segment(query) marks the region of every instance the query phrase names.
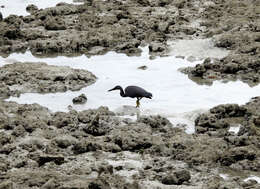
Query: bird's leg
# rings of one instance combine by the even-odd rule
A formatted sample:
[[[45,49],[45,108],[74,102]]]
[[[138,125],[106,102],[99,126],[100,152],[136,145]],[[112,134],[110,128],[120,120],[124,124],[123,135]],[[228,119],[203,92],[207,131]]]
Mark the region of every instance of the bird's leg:
[[[136,108],[139,108],[140,106],[140,102],[138,102],[142,99],[141,98],[137,98],[136,104]]]

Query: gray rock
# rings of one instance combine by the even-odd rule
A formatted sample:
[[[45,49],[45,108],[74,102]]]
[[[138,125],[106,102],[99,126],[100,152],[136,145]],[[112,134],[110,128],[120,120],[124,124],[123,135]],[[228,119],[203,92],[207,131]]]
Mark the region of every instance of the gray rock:
[[[141,66],[137,68],[141,70],[146,70],[148,67],[144,65],[145,66]]]
[[[63,66],[51,66],[44,63],[16,63],[12,64],[8,64],[1,67],[0,74],[0,80],[4,85],[8,87],[6,93],[11,95],[13,93],[8,91],[10,87],[16,88],[20,89],[18,91],[22,93],[27,92],[41,92],[45,93],[50,92],[63,92],[67,90],[78,90],[86,86],[95,82],[96,78],[93,74],[85,70],[73,69]]]
[[[87,98],[85,94],[82,94],[77,97],[73,98],[73,100],[72,100],[74,104],[83,104],[87,102]]]
[[[151,128],[161,130],[159,131],[163,131],[163,129],[165,126],[169,126],[171,127],[172,125],[169,120],[159,115],[155,116],[143,116],[138,119],[138,122],[144,123],[150,126]]]
[[[162,52],[166,50],[166,48],[164,44],[158,43],[153,42],[153,44],[152,42],[149,46],[149,52]]]
[[[31,4],[26,7],[26,11],[30,13],[36,12],[38,9],[38,7],[36,5],[32,4]]]
[[[49,162],[53,162],[58,165],[60,165],[64,163],[65,161],[63,156],[61,155],[51,155],[43,154],[37,157],[36,158],[37,163],[38,161],[39,166],[45,165],[44,164]]]
[[[179,170],[181,171],[176,171],[170,174],[162,179],[162,183],[168,185],[181,185],[183,182],[188,181],[190,180],[191,176],[189,171],[185,170]]]
[[[57,184],[55,183],[55,179],[49,179],[46,183],[41,186],[41,189],[50,189],[57,188]]]
[[[26,130],[25,129],[22,125],[20,125],[16,126],[13,130],[12,135],[17,136],[15,137],[24,136],[26,134]]]
[[[223,70],[224,73],[233,74],[235,74],[238,70],[239,72],[239,68],[238,64],[234,63],[228,63],[224,65]]]
[[[99,114],[96,114],[92,119],[89,124],[84,125],[83,128],[83,129],[85,132],[94,136],[99,136],[104,135],[112,129],[108,126],[108,125],[101,122],[99,116]]]
[[[12,138],[11,135],[7,134],[4,132],[0,132],[0,143],[1,147],[4,145],[9,143],[12,142]]]
[[[15,187],[13,182],[8,180],[9,181],[5,181],[1,183],[0,184],[0,189],[13,189],[17,187]]]
[[[67,27],[66,26],[64,21],[58,17],[49,17],[45,22],[45,29],[48,30],[66,30]]]
[[[73,146],[73,150],[75,154],[79,154],[89,152],[96,151],[102,149],[101,145],[95,142],[92,142],[85,140],[81,141],[80,141]]]
[[[106,180],[102,179],[97,179],[89,183],[88,188],[89,189],[111,189],[111,188],[109,184]]]
[[[58,147],[62,148],[66,148],[74,144],[76,144],[77,140],[77,139],[69,135],[68,136],[64,135],[66,136],[59,136],[53,139],[53,143],[54,142],[56,143]]]

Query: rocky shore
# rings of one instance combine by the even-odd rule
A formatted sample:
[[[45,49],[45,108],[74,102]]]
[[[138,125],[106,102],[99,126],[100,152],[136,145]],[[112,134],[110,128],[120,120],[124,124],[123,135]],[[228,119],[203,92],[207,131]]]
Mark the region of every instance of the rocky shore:
[[[191,135],[171,124],[169,120],[161,116],[142,116],[135,121],[118,116],[106,107],[101,107],[78,112],[72,109],[68,112],[53,112],[37,104],[21,104],[3,101],[8,97],[30,92],[40,93],[63,92],[70,90],[78,90],[94,83],[97,78],[90,72],[62,66],[51,66],[44,63],[18,62],[2,66],[0,70],[0,189],[13,188],[71,189],[76,188],[103,189],[117,188],[150,189],[157,188],[168,189],[173,188],[194,189],[243,188],[258,189],[260,184],[253,180],[244,180],[251,175],[260,176],[260,97],[254,97],[245,105],[229,104],[219,105],[198,116],[195,121],[195,133]],[[231,50],[227,57],[220,59],[206,58],[203,63],[181,70],[198,83],[211,83],[217,80],[240,80],[254,86],[260,82],[260,6],[259,1],[233,0],[196,1],[182,0],[171,1],[167,0],[139,0],[113,1],[89,0],[81,5],[59,3],[56,7],[41,9],[34,5],[27,6],[28,16],[11,15],[5,18],[0,14],[0,54],[5,57],[14,52],[24,52],[29,49],[35,56],[47,56],[85,54],[89,56],[114,51],[131,55],[138,55],[141,51],[139,47],[148,45],[150,54],[165,56],[169,51],[168,41],[174,40],[211,38],[215,46]],[[237,128],[237,132],[232,132],[233,127]]]
[[[31,187],[38,188],[154,188],[158,187],[166,189],[168,185],[185,188],[241,188],[249,184],[251,189],[259,186],[255,181],[246,182],[238,175],[230,175],[228,179],[224,179],[219,175],[224,168],[240,172],[248,171],[255,172],[260,172],[259,146],[260,128],[260,117],[259,110],[260,98],[255,98],[245,105],[239,106],[235,104],[221,105],[213,108],[207,113],[200,115],[195,122],[196,126],[196,133],[192,135],[186,134],[183,129],[176,128],[166,119],[160,116],[141,117],[136,121],[120,118],[110,111],[106,107],[78,112],[73,110],[67,113],[61,112],[51,113],[47,109],[36,104],[28,105],[22,105],[12,102],[5,102],[1,101],[0,116],[1,129],[0,134],[0,161],[1,177],[0,188],[27,188]],[[228,131],[232,124],[240,123],[240,128],[237,134]]]

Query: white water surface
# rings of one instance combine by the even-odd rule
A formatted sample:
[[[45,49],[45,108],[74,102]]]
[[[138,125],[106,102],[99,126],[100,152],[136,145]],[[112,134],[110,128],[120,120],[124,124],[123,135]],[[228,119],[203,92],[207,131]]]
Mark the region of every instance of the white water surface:
[[[259,96],[260,86],[250,87],[246,84],[239,81],[224,83],[216,80],[211,86],[203,85],[199,85],[192,81],[184,74],[178,71],[179,68],[189,66],[195,66],[199,61],[191,63],[184,59],[176,58],[173,56],[159,58],[152,60],[149,59],[148,48],[144,48],[141,57],[129,57],[123,54],[118,54],[113,51],[101,56],[93,56],[89,58],[83,55],[75,57],[39,58],[34,57],[29,51],[24,54],[19,54],[15,53],[6,58],[0,58],[0,66],[18,61],[23,62],[45,62],[50,65],[67,66],[79,69],[85,69],[90,71],[98,77],[96,83],[75,92],[70,91],[63,93],[54,93],[46,94],[30,93],[22,94],[19,98],[10,96],[9,101],[15,101],[19,103],[37,103],[48,108],[52,111],[67,111],[70,104],[75,110],[83,110],[91,108],[97,108],[100,106],[108,106],[110,110],[115,110],[125,105],[135,106],[135,99],[120,97],[119,91],[107,91],[117,85],[121,85],[123,88],[129,85],[136,85],[144,88],[153,94],[153,99],[142,99],[140,111],[144,115],[159,114],[168,117],[173,124],[184,124],[188,125],[188,133],[194,132],[194,120],[198,114],[208,109],[220,104],[231,103],[243,104],[249,101],[251,97]],[[72,99],[83,93],[88,97],[87,103],[83,105],[73,105]],[[140,70],[139,67],[144,65],[149,68],[145,70]]]
[[[238,126],[231,126],[228,131],[231,132],[235,133],[233,134],[238,134],[238,133],[240,129],[241,125],[236,125]]]
[[[32,4],[36,5],[39,9],[44,8],[57,6],[55,5],[61,2],[69,3],[73,3],[73,0],[1,0],[0,2],[0,6],[5,6],[2,8],[0,8],[0,12],[2,13],[4,18],[12,14],[14,14],[20,16],[25,16],[30,14],[26,11],[26,7],[31,4]],[[74,4],[76,4],[75,2]],[[78,2],[77,4],[79,4]]]
[[[252,175],[247,178],[243,180],[246,182],[250,180],[254,180],[257,181],[258,184],[260,184],[260,177]]]

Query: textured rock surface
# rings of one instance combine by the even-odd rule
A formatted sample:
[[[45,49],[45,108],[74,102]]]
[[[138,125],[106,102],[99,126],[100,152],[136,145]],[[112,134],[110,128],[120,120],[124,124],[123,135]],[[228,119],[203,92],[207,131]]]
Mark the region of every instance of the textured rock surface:
[[[244,181],[245,176],[259,175],[260,163],[260,97],[255,97],[245,105],[227,104],[214,107],[207,113],[201,115],[195,120],[196,134],[187,135],[182,129],[176,128],[166,119],[161,116],[140,117],[137,121],[130,122],[118,117],[106,107],[90,110],[51,113],[48,109],[35,104],[29,105],[21,105],[11,102],[0,101],[0,188],[127,188],[131,189],[176,188],[190,189],[195,188],[259,188],[259,184],[252,181]],[[248,0],[234,1],[215,1],[157,0],[127,0],[123,2],[116,1],[88,0],[82,5],[72,5],[60,2],[55,8],[39,9],[31,4],[26,10],[32,14],[28,16],[11,15],[3,19],[0,12],[0,53],[5,56],[13,52],[23,52],[28,49],[35,55],[41,56],[48,54],[70,55],[75,53],[91,55],[102,54],[111,50],[131,55],[140,53],[140,46],[148,45],[151,55],[164,55],[168,53],[168,40],[203,38],[213,37],[215,46],[230,50],[230,55],[219,60],[208,58],[202,64],[184,70],[194,82],[198,79],[208,83],[218,79],[234,80],[239,79],[253,86],[259,82],[259,45],[260,41],[259,30],[259,1]],[[16,63],[0,67],[0,96],[5,98],[27,92],[53,92],[79,89],[93,83],[96,79],[90,72],[62,67],[49,66],[43,63]],[[232,126],[240,126],[238,133],[228,132]],[[220,173],[228,174],[227,180],[220,177]],[[188,59],[195,60],[196,56]]]
[[[84,70],[74,69],[68,67],[62,66],[51,66],[44,63],[16,63],[12,64],[8,64],[1,67],[0,74],[0,79],[2,87],[1,89],[2,93],[0,95],[2,97],[7,97],[13,95],[18,95],[22,93],[31,92],[47,93],[52,92],[64,92],[68,90],[78,90],[91,84],[95,83],[96,77],[92,73]]]
[[[82,94],[77,97],[73,98],[73,100],[72,100],[74,104],[83,104],[87,102],[87,96],[86,98],[85,94]]]
[[[201,133],[197,133],[192,135],[186,134],[183,130],[173,127],[168,120],[160,116],[153,116],[141,117],[135,122],[126,122],[105,107],[77,112],[73,110],[67,113],[63,112],[50,113],[47,109],[36,104],[28,105],[20,105],[13,102],[0,101],[0,165],[1,175],[0,179],[1,187],[19,187],[26,188],[31,187],[52,188],[72,188],[86,186],[83,188],[152,188],[157,187],[166,188],[170,185],[188,189],[192,186],[196,188],[217,188],[224,186],[228,188],[242,188],[246,186],[257,187],[258,183],[250,182],[244,182],[237,172],[252,171],[260,172],[259,155],[259,129],[256,125],[258,119],[260,98],[256,97],[245,105],[241,106],[231,104],[214,107],[203,118],[199,117],[196,122],[196,127],[212,128]],[[220,127],[215,124],[204,124],[205,117],[214,115],[215,121],[230,119],[239,119],[243,129],[236,135],[228,132],[226,127]],[[220,165],[227,170],[236,170],[229,177],[231,179],[225,180],[219,176]],[[235,123],[231,121],[227,123]]]

